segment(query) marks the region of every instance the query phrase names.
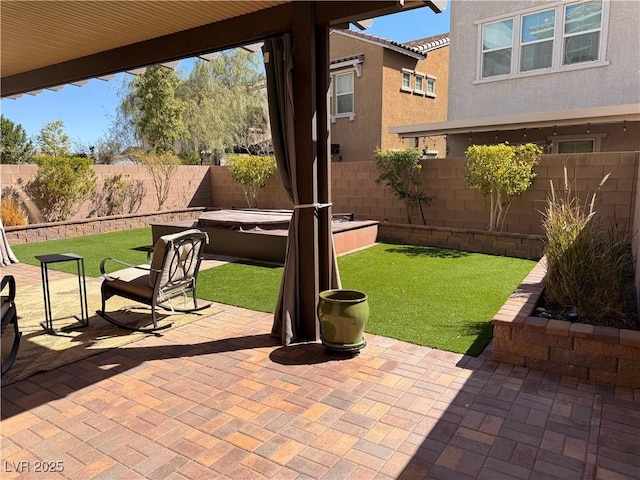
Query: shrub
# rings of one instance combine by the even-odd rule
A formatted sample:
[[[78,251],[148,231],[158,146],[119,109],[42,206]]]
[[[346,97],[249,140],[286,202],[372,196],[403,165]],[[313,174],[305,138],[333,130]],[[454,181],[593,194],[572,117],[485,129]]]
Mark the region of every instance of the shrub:
[[[181,162],[179,158],[174,154],[170,153],[159,154],[152,152],[147,152],[135,151],[131,154],[144,165],[150,173],[155,190],[158,203],[158,210],[161,210],[169,195],[172,178]]]
[[[266,156],[240,155],[227,157],[226,164],[230,171],[233,179],[242,186],[245,197],[250,208],[257,208],[258,205],[257,198],[259,191],[265,184],[267,179],[276,171],[277,165],[274,157]]]
[[[465,181],[469,187],[478,189],[484,197],[490,197],[490,220],[488,228],[491,231],[503,230],[506,215],[515,197],[525,192],[531,184],[535,176],[534,167],[538,163],[542,150],[537,146],[531,143],[515,146],[504,144],[494,145],[471,145],[465,153],[467,160]]]
[[[141,204],[145,192],[144,183],[140,180],[130,180],[123,174],[115,174],[105,178],[101,192],[94,200],[95,209],[89,215],[98,217],[128,213],[132,213],[138,210]]]
[[[93,161],[89,158],[38,156],[34,158],[39,167],[36,177],[29,187],[29,192],[31,196],[38,205],[46,221],[63,221],[68,219],[76,213],[83,202],[93,197],[96,190],[96,175],[92,166]]]
[[[432,199],[421,190],[420,173],[422,166],[420,162],[422,155],[421,151],[417,149],[393,150],[383,151],[379,149],[375,152],[374,158],[379,174],[375,182],[379,185],[389,188],[397,198],[405,204],[408,224],[411,224],[411,209],[417,207],[420,213],[423,224],[426,224],[423,208],[423,204],[428,205]]]
[[[0,217],[4,226],[19,226],[28,224],[28,215],[22,206],[14,198],[6,197],[2,199],[0,206]]]
[[[564,315],[569,312],[574,312],[580,320],[602,325],[623,321],[626,315],[629,291],[629,273],[631,269],[631,235],[628,227],[611,224],[605,226],[595,218],[596,192],[584,202],[576,196],[568,181],[565,168],[564,189],[560,191],[551,183],[551,190],[543,216],[543,229],[546,235],[545,248],[547,267],[545,299],[550,309]],[[607,175],[599,186],[607,180]]]

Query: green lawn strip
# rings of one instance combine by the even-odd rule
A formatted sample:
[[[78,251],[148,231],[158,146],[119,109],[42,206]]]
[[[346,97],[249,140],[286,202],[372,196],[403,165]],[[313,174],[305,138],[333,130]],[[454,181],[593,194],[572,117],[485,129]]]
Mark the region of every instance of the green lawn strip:
[[[97,277],[101,275],[99,268],[102,258],[111,257],[132,264],[145,264],[148,250],[152,244],[152,238],[151,227],[101,234],[87,235],[79,237],[11,246],[20,262],[33,265],[39,266],[40,262],[35,258],[36,255],[55,254],[72,252],[84,257],[85,271],[87,277]],[[76,273],[76,267],[75,262],[51,263],[48,268],[69,273]],[[109,263],[107,267],[110,272],[120,268],[117,264]]]

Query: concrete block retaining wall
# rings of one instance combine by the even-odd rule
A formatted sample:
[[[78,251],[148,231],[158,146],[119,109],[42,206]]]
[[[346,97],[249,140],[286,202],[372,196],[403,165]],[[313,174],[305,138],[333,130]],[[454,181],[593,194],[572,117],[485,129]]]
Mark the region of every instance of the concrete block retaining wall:
[[[378,241],[393,243],[401,243],[413,245],[421,245],[462,250],[497,255],[504,255],[518,258],[539,259],[542,254],[542,237],[534,235],[492,232],[417,225],[395,224],[383,222],[379,224]]]
[[[535,170],[537,175],[530,189],[514,201],[506,218],[504,231],[510,233],[541,235],[541,212],[544,208],[552,180],[556,188],[564,186],[564,166],[567,166],[569,180],[573,182],[573,189],[582,200],[597,190],[596,211],[599,216],[625,222],[633,218],[636,193],[636,171],[640,156],[639,152],[609,152],[575,155],[544,155]],[[420,174],[424,192],[433,199],[424,209],[427,226],[485,231],[489,221],[489,203],[477,190],[465,186],[465,158],[460,158],[425,160]],[[405,205],[387,189],[375,184],[378,173],[374,161],[362,162],[337,162],[332,164],[332,192],[333,212],[353,212],[358,220],[376,220],[393,224],[407,224]],[[240,187],[233,181],[227,167],[212,167],[211,181],[212,205],[226,208],[247,206]],[[277,175],[273,175],[260,192],[258,200],[260,208],[292,208]],[[611,175],[599,190],[600,182],[607,173]],[[413,215],[413,224],[421,223],[419,215]]]
[[[5,227],[6,234],[10,245],[17,245],[27,243],[61,239],[137,228],[148,227],[152,223],[160,223],[190,220],[195,221],[204,209],[201,207],[184,210],[166,211],[155,213],[122,215],[107,217],[84,219],[53,223],[11,227]]]

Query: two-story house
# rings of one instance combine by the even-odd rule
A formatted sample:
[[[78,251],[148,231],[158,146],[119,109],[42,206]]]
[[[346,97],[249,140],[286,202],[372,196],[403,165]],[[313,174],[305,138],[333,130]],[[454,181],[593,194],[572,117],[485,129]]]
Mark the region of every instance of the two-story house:
[[[349,30],[333,30],[330,35],[331,115],[332,161],[371,161],[376,149],[418,147],[432,156],[444,154],[445,144],[443,139],[416,143],[414,139],[404,141],[394,134],[389,133],[389,128],[394,125],[428,121],[441,122],[447,119],[449,35],[445,34],[406,43],[399,43],[368,34]]]
[[[447,122],[433,122],[427,119],[416,124],[398,123],[390,131],[404,138],[428,138],[447,135],[448,156],[462,157],[468,145],[475,144],[535,142],[549,153],[569,153],[640,150],[640,5],[637,1],[576,0],[461,1],[455,0],[450,3],[452,44],[450,48],[448,114]]]

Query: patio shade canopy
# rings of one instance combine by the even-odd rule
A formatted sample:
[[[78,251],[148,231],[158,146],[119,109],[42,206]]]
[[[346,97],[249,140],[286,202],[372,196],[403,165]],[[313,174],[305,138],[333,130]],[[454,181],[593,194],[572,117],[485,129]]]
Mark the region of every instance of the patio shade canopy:
[[[285,103],[269,105],[273,125],[279,120],[273,115],[286,114],[296,122],[285,122],[288,133],[289,148],[285,158],[278,158],[279,168],[287,168],[291,176],[292,197],[299,212],[289,247],[295,250],[295,269],[285,264],[285,271],[292,270],[289,309],[285,316],[295,322],[293,326],[283,323],[282,343],[317,341],[319,336],[316,308],[319,292],[335,285],[334,257],[331,238],[331,208],[317,208],[331,203],[329,116],[327,111],[329,78],[329,28],[347,28],[348,24],[407,9],[428,6],[438,13],[446,7],[446,0],[421,1],[411,0],[385,1],[321,2],[275,0],[243,2],[135,1],[48,1],[17,0],[0,2],[1,80],[1,96],[5,97],[201,55],[285,35],[289,39],[291,56],[288,85],[291,90],[288,113],[282,110]]]
[[[136,0],[132,1],[14,0],[0,3],[1,97],[34,91],[147,66],[205,54],[255,42],[293,29],[295,2],[288,0],[226,2]],[[437,12],[445,8],[446,0],[421,1],[420,0],[395,1],[317,2],[314,23],[336,27],[378,16],[427,5]]]

